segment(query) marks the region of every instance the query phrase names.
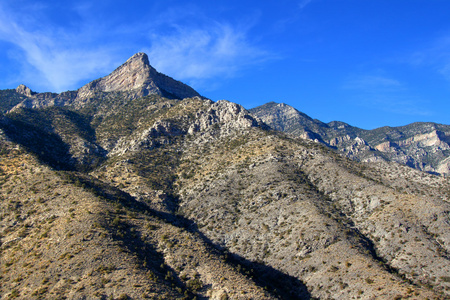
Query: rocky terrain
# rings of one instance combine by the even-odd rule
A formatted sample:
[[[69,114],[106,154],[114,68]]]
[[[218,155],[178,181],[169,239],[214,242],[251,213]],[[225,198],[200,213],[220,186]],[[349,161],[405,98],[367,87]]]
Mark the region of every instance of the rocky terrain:
[[[324,123],[318,120],[314,120],[289,105],[271,102],[250,110],[252,114],[260,118],[273,128],[287,133],[291,136],[305,138],[317,141],[332,148],[343,152],[347,157],[364,162],[371,162],[383,160],[397,162],[426,172],[448,176],[450,172],[450,125],[445,125],[433,123],[415,123],[399,127],[384,127],[371,130],[365,130],[351,126],[343,122],[334,121],[329,123]]]
[[[153,70],[145,54],[136,54],[110,75],[90,83],[76,91],[59,94],[36,94],[26,87],[0,91],[0,102],[3,113],[0,120],[1,277],[0,296],[6,299],[359,299],[444,299],[450,297],[450,180],[383,159],[367,162],[351,160],[341,153],[319,142],[330,127],[346,126],[337,124],[324,126],[318,121],[308,119],[309,125],[325,132],[305,131],[303,139],[273,129],[287,130],[288,122],[278,129],[264,117],[259,118],[239,105],[225,100],[215,102],[201,97],[190,88]]]

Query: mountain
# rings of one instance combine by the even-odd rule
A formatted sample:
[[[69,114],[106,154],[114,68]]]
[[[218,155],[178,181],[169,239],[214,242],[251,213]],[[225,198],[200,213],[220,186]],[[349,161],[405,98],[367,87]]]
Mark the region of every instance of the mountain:
[[[311,139],[343,152],[347,157],[364,162],[373,162],[383,160],[397,162],[430,173],[446,175],[450,174],[450,125],[431,123],[415,123],[399,127],[384,127],[371,130],[366,130],[351,126],[342,122],[334,121],[327,124],[311,118],[288,105],[271,102],[250,110],[251,113],[260,118],[272,128],[285,132],[292,136]]]
[[[145,53],[137,53],[130,58],[123,64],[107,76],[93,81],[87,84],[76,91],[70,91],[58,94],[52,93],[36,93],[31,91],[28,87],[21,85],[16,89],[17,94],[28,97],[16,106],[18,107],[30,108],[38,108],[52,106],[67,106],[79,109],[92,108],[101,104],[101,109],[112,109],[111,105],[117,104],[118,101],[127,101],[143,97],[149,95],[158,95],[170,98],[179,99],[190,97],[200,96],[196,91],[187,85],[175,80],[172,78],[158,72],[150,65],[148,57]]]
[[[35,94],[25,88],[0,91],[3,113],[0,120],[1,278],[0,295],[7,299],[291,299],[444,299],[450,296],[450,232],[449,211],[450,183],[448,179],[384,160],[372,164],[350,160],[333,149],[309,139],[293,137],[272,128],[238,104],[223,100],[215,102],[194,94],[190,97],[161,94],[129,76],[148,73],[143,53],[131,58],[139,67],[128,67],[130,60],[111,74],[73,92],[58,94]],[[303,116],[306,124],[322,128],[322,123]],[[79,92],[87,86],[92,93],[82,99]],[[140,90],[149,91],[145,96],[138,96]],[[114,92],[105,87],[114,86]]]
[[[111,92],[134,92],[132,98],[142,97],[151,94],[183,99],[183,98],[198,96],[200,95],[190,87],[165,75],[158,72],[149,64],[148,56],[144,53],[137,53],[129,59],[122,65],[109,75],[98,80],[92,82],[79,89],[77,97],[82,98],[87,98],[95,94],[94,91]]]

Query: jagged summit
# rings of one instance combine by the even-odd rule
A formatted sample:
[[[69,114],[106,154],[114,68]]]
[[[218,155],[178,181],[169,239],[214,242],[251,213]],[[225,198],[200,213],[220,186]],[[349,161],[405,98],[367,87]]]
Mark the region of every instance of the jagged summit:
[[[21,85],[15,89],[17,93],[28,97],[11,109],[14,110],[22,107],[31,108],[39,108],[51,106],[70,106],[79,109],[91,105],[98,106],[100,97],[99,93],[109,93],[106,97],[113,98],[119,96],[124,102],[149,95],[158,95],[173,99],[181,99],[200,96],[194,89],[185,84],[159,72],[150,65],[148,55],[141,52],[135,54],[110,74],[104,77],[94,80],[75,91],[64,92],[59,94],[53,93],[36,93],[24,85]],[[115,109],[105,104],[102,109]]]
[[[125,64],[131,61],[135,61],[138,60],[142,61],[143,64],[148,65],[150,66],[149,59],[147,54],[143,52],[139,52],[135,54],[128,59]]]
[[[28,87],[23,84],[21,84],[16,88],[16,92],[23,95],[30,97],[35,94],[37,93],[35,92],[34,92]]]
[[[181,98],[200,96],[197,92],[189,86],[156,71],[150,64],[147,54],[141,52],[132,56],[123,64],[107,76],[91,82],[79,89],[79,97],[85,97],[95,91],[112,92],[131,91],[135,92],[135,97],[141,97],[150,94],[156,94],[164,96],[169,96],[175,98]]]
[[[112,91],[124,91],[148,87],[149,83],[151,82],[150,77],[154,77],[157,72],[150,65],[148,57],[145,53],[137,53],[131,57],[123,64],[109,75],[103,78],[98,81],[94,81],[97,88],[99,88],[103,91],[107,92]]]

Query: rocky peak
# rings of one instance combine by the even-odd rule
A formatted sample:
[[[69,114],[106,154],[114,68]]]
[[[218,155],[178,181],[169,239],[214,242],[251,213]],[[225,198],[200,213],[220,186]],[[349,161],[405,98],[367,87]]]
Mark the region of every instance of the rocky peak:
[[[23,84],[21,84],[16,88],[16,92],[25,96],[30,97],[37,93],[34,92],[29,88]]]
[[[150,95],[159,95],[167,98],[176,99],[181,99],[201,96],[195,90],[187,85],[161,73],[156,70],[150,65],[148,57],[145,53],[137,53],[131,57],[124,63],[107,76],[97,79],[85,85],[76,91],[65,92],[60,94],[50,93],[35,93],[23,84],[16,88],[16,92],[29,97],[15,106],[13,110],[17,109],[21,107],[34,108],[53,106],[70,106],[77,109],[92,105],[98,108],[100,99],[117,97],[119,93],[122,100],[122,104],[128,101]],[[103,110],[115,110],[114,106],[103,107]],[[120,103],[115,103],[115,105],[120,105]]]
[[[137,53],[130,58],[123,64],[109,75],[103,78],[95,84],[97,88],[105,92],[116,91],[127,91],[145,87],[148,80],[151,75],[155,75],[156,71],[149,64],[148,56],[144,53]]]
[[[130,92],[135,93],[130,98],[136,98],[152,94],[156,94],[176,98],[182,98],[198,96],[200,95],[190,87],[165,75],[158,72],[150,65],[148,57],[145,53],[137,53],[131,57],[123,64],[115,70],[109,75],[94,81],[82,87],[79,91],[79,98],[87,98],[96,91],[109,92]]]
[[[312,118],[289,105],[282,103],[269,102],[269,103],[263,105],[249,110],[254,116],[256,116],[275,130],[280,130],[295,136],[299,136],[301,135],[317,137],[313,132],[320,132],[322,135],[328,126],[326,124]],[[314,127],[314,131],[310,129]]]
[[[150,66],[149,59],[147,54],[142,52],[138,52],[128,59],[122,66],[126,66],[124,65],[138,62],[136,63],[141,63],[145,66]]]

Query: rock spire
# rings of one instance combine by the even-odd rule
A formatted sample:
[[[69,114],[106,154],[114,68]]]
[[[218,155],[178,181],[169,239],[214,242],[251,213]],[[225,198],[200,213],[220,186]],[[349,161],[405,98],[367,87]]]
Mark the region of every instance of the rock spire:
[[[82,87],[79,91],[78,97],[85,97],[95,91],[114,92],[131,91],[135,93],[136,97],[141,97],[150,94],[156,94],[176,98],[182,98],[200,96],[197,92],[187,85],[172,78],[158,72],[150,65],[148,57],[145,53],[137,53],[131,57],[123,64],[115,70],[109,75],[94,81]]]

